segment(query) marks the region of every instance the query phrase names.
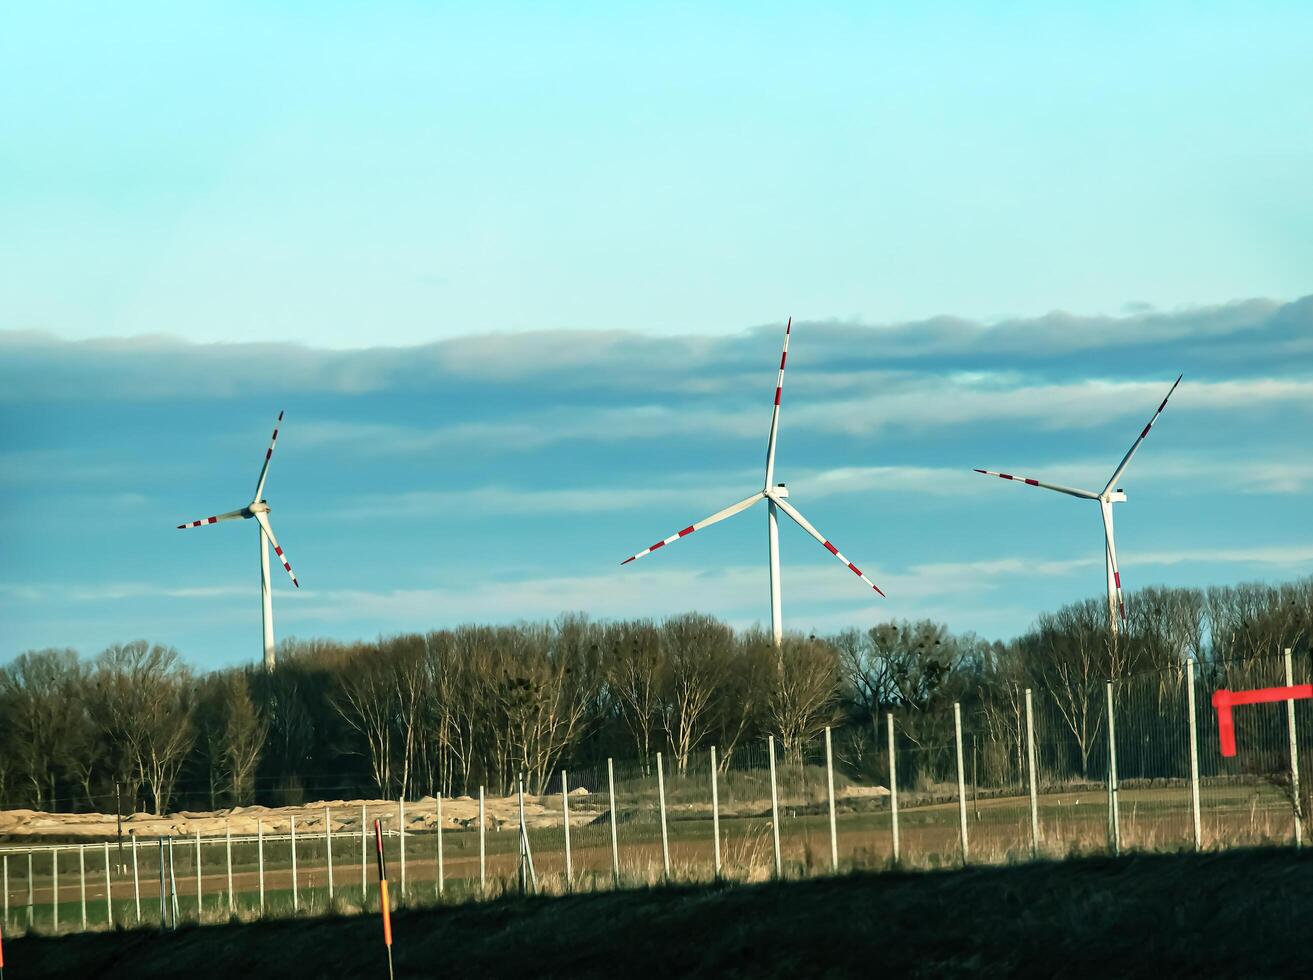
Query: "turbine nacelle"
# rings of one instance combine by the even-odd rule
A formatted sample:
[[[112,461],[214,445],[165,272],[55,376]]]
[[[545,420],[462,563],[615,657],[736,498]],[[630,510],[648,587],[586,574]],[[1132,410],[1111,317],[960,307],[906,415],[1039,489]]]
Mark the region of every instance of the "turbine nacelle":
[[[271,510],[266,501],[261,500],[250,503],[244,510],[251,516],[260,513],[268,514]]]
[[[786,484],[782,483],[778,483],[773,487],[768,487],[763,491],[767,497],[777,500],[788,498],[789,494]]]
[[[1121,489],[1117,489],[1106,493],[1102,495],[1102,499],[1108,503],[1126,502],[1127,498],[1125,491]]]

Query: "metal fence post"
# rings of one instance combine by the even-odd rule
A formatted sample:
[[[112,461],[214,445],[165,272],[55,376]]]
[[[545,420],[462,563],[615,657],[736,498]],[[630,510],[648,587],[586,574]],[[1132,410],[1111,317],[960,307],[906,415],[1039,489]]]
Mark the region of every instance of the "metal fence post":
[[[831,726],[825,726],[826,768],[827,776],[829,826],[832,872],[838,872],[837,832],[833,764]]]
[[[132,862],[133,874],[133,884],[135,911],[136,922],[139,924],[141,920],[141,901],[137,847],[138,848],[137,838],[134,829],[131,833]]]
[[[203,920],[202,874],[201,849],[201,836],[198,828],[195,833],[195,868],[196,880],[197,918],[198,922]]]
[[[776,878],[780,878],[782,874],[782,863],[780,845],[778,797],[776,773],[775,742],[772,734],[768,738],[769,769],[771,790],[773,851]]]
[[[959,702],[954,702],[953,708],[954,714],[955,746],[961,857],[964,867],[968,862],[968,838],[965,791],[963,745],[961,719],[961,707]]]
[[[608,778],[608,793],[612,858],[613,884],[618,887],[620,881],[620,871],[617,826],[617,813],[615,791],[613,761],[609,756],[607,760]]]
[[[404,904],[406,897],[406,886],[407,882],[405,848],[405,830],[404,799],[398,799],[398,825],[399,847],[400,877],[400,904]]]
[[[294,912],[299,912],[299,899],[295,820],[293,815],[289,820],[290,853],[291,861],[291,877],[293,908]]]
[[[367,811],[366,806],[362,804],[361,809],[361,872],[362,910],[367,905],[368,895],[367,874],[368,830]]]
[[[1106,684],[1108,748],[1108,798],[1110,839],[1114,855],[1120,855],[1121,846],[1117,767],[1113,684],[1110,679]]]
[[[259,891],[259,909],[262,916],[265,910],[265,870],[262,819],[257,818],[257,848]]]
[[[161,930],[165,929],[168,923],[167,916],[166,893],[167,895],[166,876],[165,845],[163,836],[158,838],[159,850],[159,891],[160,925]]]
[[[567,771],[563,769],[561,773],[561,783],[563,815],[565,875],[567,892],[573,890],[573,871],[570,834],[569,801]]]
[[[334,875],[332,853],[332,833],[330,808],[326,806],[324,810],[325,820],[326,859],[327,867],[328,901],[331,908],[334,898]]]
[[[81,929],[86,932],[88,922],[87,915],[86,882],[85,855],[85,844],[78,845],[79,867],[80,898],[81,912]]]
[[[722,863],[720,837],[717,749],[713,744],[710,751],[711,785],[712,795],[714,863],[715,875],[719,879],[722,872]]]
[[[5,854],[2,859],[3,867],[3,917],[4,925],[7,926],[9,918],[9,886],[8,863],[8,854]]]
[[[112,884],[109,845],[107,841],[103,843],[106,893],[106,901],[107,923],[112,930],[114,924],[112,898]]]
[[[485,832],[485,813],[484,788],[481,784],[479,788],[479,826],[478,830],[479,850],[479,871],[480,891],[481,895],[486,895],[486,855]]]
[[[1038,820],[1036,751],[1034,737],[1033,706],[1032,690],[1028,687],[1025,692],[1028,785],[1031,829],[1031,855],[1033,860],[1038,857],[1039,843],[1039,825]]]
[[[1294,819],[1293,824],[1295,848],[1299,850],[1302,846],[1303,830],[1302,798],[1300,792],[1298,750],[1295,705],[1294,700],[1286,700],[1286,706],[1290,761],[1291,787]],[[1292,652],[1291,648],[1285,648],[1284,655],[1285,678],[1287,687],[1294,685],[1293,674]]]
[[[58,849],[52,846],[52,931],[57,934],[58,930]]]
[[[227,886],[228,908],[230,915],[235,912],[235,902],[232,861],[232,842],[230,821],[225,821],[226,862],[226,880]]]
[[[179,905],[174,854],[174,839],[171,835],[167,840],[168,846],[168,871],[170,902],[170,908],[172,927],[176,931],[179,920]]]
[[[663,859],[663,877],[668,880],[670,875],[670,862],[668,842],[666,808],[663,767],[662,753],[657,751],[656,756],[659,798],[659,809]]]
[[[443,842],[442,799],[441,790],[436,795],[436,838],[437,860],[437,893],[439,897],[444,896],[445,884]]]
[[[34,858],[33,853],[30,849],[27,854],[27,928],[32,928],[34,917]]]
[[[1191,657],[1187,662],[1188,737],[1191,789],[1191,800],[1194,850],[1199,851],[1202,845],[1202,836],[1198,755],[1195,683],[1195,660]]]
[[[889,781],[892,847],[892,860],[895,867],[900,863],[900,844],[898,804],[897,770],[895,742],[894,717],[892,713],[887,713],[887,737],[889,772]]]

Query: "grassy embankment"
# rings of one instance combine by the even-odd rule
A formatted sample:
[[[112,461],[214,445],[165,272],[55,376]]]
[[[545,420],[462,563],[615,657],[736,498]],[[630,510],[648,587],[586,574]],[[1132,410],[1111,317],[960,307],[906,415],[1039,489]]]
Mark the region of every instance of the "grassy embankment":
[[[938,976],[963,973],[1056,976],[1299,976],[1313,961],[1303,937],[1313,906],[1313,859],[1286,848],[1197,855],[1144,855],[949,871],[880,873],[744,886],[677,886],[551,898],[517,899],[399,912],[394,923],[397,976],[672,977]],[[16,940],[5,948],[12,977],[213,977],[386,976],[379,920],[371,915],[184,928],[174,935],[145,930]]]

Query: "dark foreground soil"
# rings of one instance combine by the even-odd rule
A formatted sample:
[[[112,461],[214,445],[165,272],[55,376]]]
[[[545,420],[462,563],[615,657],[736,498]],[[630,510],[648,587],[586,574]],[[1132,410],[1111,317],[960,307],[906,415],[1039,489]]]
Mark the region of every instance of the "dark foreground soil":
[[[1313,916],[1313,857],[1288,850],[1254,850],[1201,855],[1153,855],[937,872],[883,873],[737,887],[676,887],[402,911],[394,917],[396,977],[729,978],[1015,976],[1056,977],[1288,977],[1313,975],[1313,945],[1306,939]],[[378,916],[185,928],[169,935],[145,930],[15,940],[5,945],[6,980],[58,977],[190,978],[387,977]]]

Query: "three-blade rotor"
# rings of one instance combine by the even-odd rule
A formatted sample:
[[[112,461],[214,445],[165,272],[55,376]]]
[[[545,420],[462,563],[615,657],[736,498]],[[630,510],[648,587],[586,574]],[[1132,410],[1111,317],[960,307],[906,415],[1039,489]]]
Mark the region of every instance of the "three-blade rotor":
[[[1173,384],[1153,415],[1116,468],[1102,491],[1097,493],[1010,474],[979,469],[975,472],[1095,501],[1099,502],[1105,535],[1105,555],[1108,573],[1108,596],[1110,615],[1114,620],[1126,621],[1127,616],[1115,546],[1112,509],[1112,504],[1126,500],[1125,495],[1115,486],[1125,473],[1132,459],[1152,429],[1182,379],[1181,374]]]
[[[273,547],[275,552],[295,586],[299,589],[299,582],[285,554],[278,543],[268,517],[269,508],[262,497],[278,435],[278,426],[282,421],[284,413],[280,411],[260,472],[254,497],[251,503],[241,509],[178,525],[176,529],[187,529],[231,520],[255,518],[261,529],[261,533]]]
[[[768,438],[765,472],[765,483],[762,490],[680,531],[625,559],[621,564],[632,562],[697,531],[747,510],[760,501],[767,500],[786,514],[836,558],[881,596],[886,595],[851,562],[795,508],[785,498],[785,493],[774,485],[775,459],[784,376],[791,330],[791,318],[788,319],[783,345]]]

